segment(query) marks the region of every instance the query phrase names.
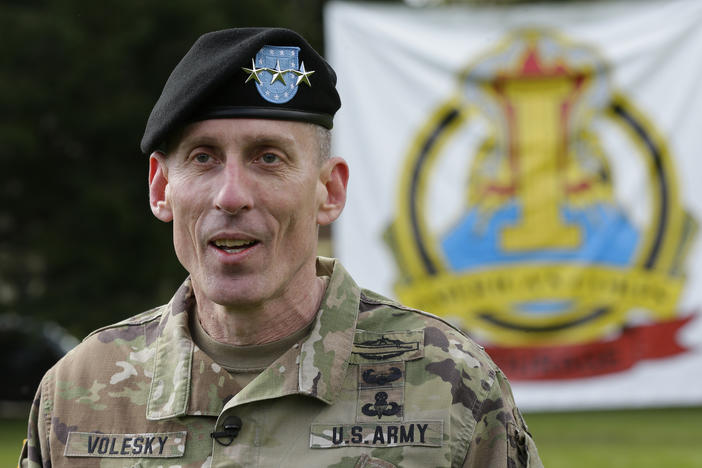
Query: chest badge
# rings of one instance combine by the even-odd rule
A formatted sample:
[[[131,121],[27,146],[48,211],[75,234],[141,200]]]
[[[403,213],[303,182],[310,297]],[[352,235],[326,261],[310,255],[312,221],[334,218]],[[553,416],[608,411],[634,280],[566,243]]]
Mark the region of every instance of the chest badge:
[[[403,360],[395,362],[384,362],[360,364],[358,374],[358,398],[356,418],[356,422],[380,422],[401,421],[404,415],[404,397],[406,364]]]
[[[354,339],[351,358],[351,363],[359,364],[364,363],[376,363],[386,361],[408,361],[417,359],[423,357],[424,353],[424,331],[420,330],[397,332],[390,332],[380,333],[361,330],[357,330]]]
[[[383,386],[399,379],[402,377],[402,371],[397,367],[394,366],[389,368],[387,372],[379,372],[374,368],[367,369],[363,371],[362,376],[363,381],[367,384],[374,385]]]
[[[361,410],[364,415],[369,416],[376,416],[379,420],[384,416],[392,416],[398,414],[402,407],[395,402],[388,402],[388,394],[383,391],[375,393],[375,403],[369,403],[364,405]]]

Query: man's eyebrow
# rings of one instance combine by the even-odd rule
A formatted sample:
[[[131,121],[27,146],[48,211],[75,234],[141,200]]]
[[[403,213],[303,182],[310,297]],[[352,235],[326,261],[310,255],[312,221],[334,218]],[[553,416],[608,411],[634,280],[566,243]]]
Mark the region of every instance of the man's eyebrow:
[[[244,140],[246,144],[254,146],[277,145],[290,145],[296,143],[296,138],[290,136],[279,134],[274,135],[268,134],[261,134],[259,135],[251,135],[250,137],[246,137]]]

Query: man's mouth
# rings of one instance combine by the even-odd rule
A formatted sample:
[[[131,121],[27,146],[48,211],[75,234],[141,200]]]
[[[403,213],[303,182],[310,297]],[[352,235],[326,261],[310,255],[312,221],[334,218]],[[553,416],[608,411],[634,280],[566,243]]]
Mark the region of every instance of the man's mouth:
[[[251,240],[245,240],[223,239],[219,239],[211,242],[215,247],[228,253],[235,253],[240,252],[249,248],[257,244],[259,241]]]

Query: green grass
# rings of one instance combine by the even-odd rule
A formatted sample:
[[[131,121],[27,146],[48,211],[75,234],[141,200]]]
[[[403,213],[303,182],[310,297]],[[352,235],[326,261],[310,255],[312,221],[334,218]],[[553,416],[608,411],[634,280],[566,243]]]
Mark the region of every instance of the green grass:
[[[702,468],[702,408],[674,408],[666,409],[556,413],[527,413],[525,417],[539,449],[545,468]],[[0,467],[15,467],[26,431],[25,420],[6,419],[0,421]]]
[[[559,413],[531,413],[524,416],[534,437],[545,467],[550,468],[655,468],[702,468],[702,408],[673,408],[667,409],[632,410]]]
[[[22,446],[23,441],[26,437],[27,427],[27,421],[20,419],[0,419],[0,467],[16,468]]]

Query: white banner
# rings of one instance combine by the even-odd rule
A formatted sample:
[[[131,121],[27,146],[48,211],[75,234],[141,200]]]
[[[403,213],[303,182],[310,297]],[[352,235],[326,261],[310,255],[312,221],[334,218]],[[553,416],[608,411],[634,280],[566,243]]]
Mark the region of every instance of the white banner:
[[[702,243],[699,227],[702,217],[702,84],[702,2],[685,0],[479,7],[458,6],[424,9],[395,5],[330,3],[325,13],[327,54],[336,71],[343,105],[334,123],[334,153],[346,158],[351,168],[348,205],[333,231],[334,251],[360,284],[445,318],[462,327],[483,344],[512,381],[517,401],[526,409],[592,408],[702,404]]]

